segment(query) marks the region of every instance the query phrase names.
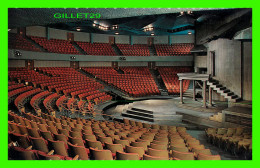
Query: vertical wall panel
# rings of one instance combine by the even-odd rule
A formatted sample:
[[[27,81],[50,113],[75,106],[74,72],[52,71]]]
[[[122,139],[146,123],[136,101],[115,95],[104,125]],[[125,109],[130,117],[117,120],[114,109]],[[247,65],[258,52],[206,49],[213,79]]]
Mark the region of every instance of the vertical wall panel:
[[[147,67],[148,66],[148,62],[119,62],[118,65],[119,67],[130,66],[143,66]]]
[[[37,67],[70,67],[70,61],[39,61],[35,60],[34,62],[34,66]]]
[[[93,42],[100,43],[109,43],[109,36],[110,36],[112,35],[100,34],[94,34],[93,32]]]
[[[46,28],[41,26],[33,26],[29,27],[26,27],[26,35],[31,36],[47,37],[46,36]]]
[[[168,44],[168,36],[155,36],[154,39],[154,44]]]
[[[183,61],[179,61],[177,62],[156,62],[156,66],[192,66],[192,62],[186,62],[188,61],[182,62]]]
[[[252,100],[252,42],[244,42],[243,47],[243,99],[246,100]]]
[[[79,32],[74,32],[74,41],[77,41],[90,42],[90,38],[89,33]]]
[[[62,30],[50,28],[50,30],[49,28],[50,38],[54,39],[58,39],[67,40],[67,32],[69,31],[63,30]]]
[[[91,62],[81,61],[80,63],[79,61],[79,66],[82,67],[111,67],[112,66],[112,62]]]
[[[195,36],[193,35],[172,35],[171,37],[171,41],[173,44],[176,43],[194,43],[195,41]]]
[[[8,60],[8,67],[25,67],[25,60]]]
[[[148,36],[133,36],[133,44],[147,44],[147,40]]]
[[[241,42],[239,41],[224,39],[217,39],[219,40],[212,41],[209,43],[207,64],[207,69],[209,69],[211,60],[210,59],[210,51],[215,51],[215,79],[219,80],[221,85],[223,85],[239,96],[241,96]]]
[[[130,44],[130,37],[126,35],[115,35],[115,43],[128,44]]]

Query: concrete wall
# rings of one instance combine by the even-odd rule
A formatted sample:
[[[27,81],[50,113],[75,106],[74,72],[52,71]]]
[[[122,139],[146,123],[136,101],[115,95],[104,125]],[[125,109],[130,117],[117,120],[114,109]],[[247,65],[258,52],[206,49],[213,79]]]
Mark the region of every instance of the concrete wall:
[[[241,97],[241,42],[239,41],[224,39],[217,39],[219,40],[212,41],[209,43],[207,64],[208,72],[209,74],[210,64],[210,51],[215,51],[215,76],[214,78],[219,81],[223,85],[239,96]]]
[[[93,62],[95,61],[91,62],[81,61],[80,63],[79,61],[79,66],[82,67],[111,67],[112,63],[110,62]]]
[[[172,44],[177,43],[194,43],[195,41],[195,36],[193,35],[173,35],[172,34],[171,39]]]
[[[154,44],[168,44],[168,36],[155,36],[154,39]]]
[[[148,65],[148,63],[146,62],[119,62],[118,65],[119,67],[130,66],[143,66],[147,67]]]
[[[47,37],[46,36],[46,28],[41,26],[33,26],[29,27],[26,27],[26,35],[31,36]]]
[[[34,63],[34,67],[70,67],[70,61],[39,61],[35,60]]]
[[[243,45],[243,50],[242,48],[243,54],[243,59],[242,57],[243,63],[243,95],[243,99],[246,100],[252,100],[252,42],[243,42],[242,47]]]
[[[128,44],[130,44],[130,36],[126,35],[115,35],[115,43]]]
[[[17,28],[14,28],[9,31],[11,33],[17,33]]]
[[[133,44],[147,44],[148,43],[147,40],[148,36],[133,36]]]
[[[156,62],[156,66],[192,66],[192,62],[181,61],[179,62]]]
[[[197,68],[207,68],[207,56],[195,56],[194,59],[194,67]]]
[[[50,28],[49,31],[50,39],[53,38],[54,39],[58,39],[67,40],[67,32],[69,31],[63,30]]]
[[[112,35],[100,34],[94,34],[93,32],[93,42],[102,43],[109,43],[109,36],[110,36]]]
[[[25,67],[25,60],[8,60],[8,67]]]
[[[74,33],[74,41],[77,41],[90,42],[90,34],[89,33],[79,32],[71,32]]]

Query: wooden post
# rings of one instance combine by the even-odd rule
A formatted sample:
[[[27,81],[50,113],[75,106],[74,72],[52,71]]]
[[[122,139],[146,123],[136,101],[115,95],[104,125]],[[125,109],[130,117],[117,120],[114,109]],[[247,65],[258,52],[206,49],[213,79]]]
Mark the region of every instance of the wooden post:
[[[209,87],[209,102],[208,106],[211,107],[212,107],[212,89],[213,88]]]
[[[196,101],[196,96],[195,98],[196,94],[195,81],[194,79],[193,81],[193,100]]]
[[[183,104],[183,82],[184,81],[180,80],[180,104]]]
[[[207,107],[206,104],[206,81],[203,81],[203,107],[207,108],[205,107]]]

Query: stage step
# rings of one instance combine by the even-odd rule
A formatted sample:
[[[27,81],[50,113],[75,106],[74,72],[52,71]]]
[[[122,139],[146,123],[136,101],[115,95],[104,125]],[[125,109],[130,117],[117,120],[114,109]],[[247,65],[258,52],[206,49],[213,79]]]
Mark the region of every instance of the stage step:
[[[132,110],[138,111],[150,114],[154,114],[153,113],[152,111],[144,110],[145,109],[134,108],[133,106]]]
[[[153,115],[154,114],[148,114],[144,112],[137,111],[131,110],[126,110],[126,113],[131,114],[138,115],[144,117],[154,118]]]
[[[154,122],[154,119],[149,117],[146,117],[138,115],[126,113],[122,113],[123,118],[124,117],[127,117],[141,120],[152,122]]]

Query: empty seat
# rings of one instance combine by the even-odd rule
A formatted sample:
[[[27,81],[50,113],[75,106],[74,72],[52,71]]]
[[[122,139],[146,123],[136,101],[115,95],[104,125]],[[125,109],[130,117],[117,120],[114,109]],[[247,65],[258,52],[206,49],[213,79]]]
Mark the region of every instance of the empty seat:
[[[110,150],[115,157],[116,152],[118,151],[123,152],[124,150],[122,145],[120,144],[114,144],[106,143],[105,141],[105,145],[106,149]]]
[[[37,159],[37,155],[36,155],[34,150],[26,149],[19,147],[14,146],[10,148],[9,154],[11,154],[12,158],[12,159],[19,160],[35,160]]]
[[[94,160],[113,160],[112,152],[109,150],[101,150],[95,149],[91,147],[90,148],[90,152]]]
[[[75,145],[68,143],[68,144],[70,151],[70,155],[74,156],[73,157],[77,155],[78,155],[80,160],[87,160],[89,159],[88,155],[89,151],[90,150],[82,146]]]
[[[158,150],[150,148],[148,148],[147,154],[151,156],[160,157],[168,158],[169,160],[169,155],[168,150]]]
[[[38,138],[30,137],[29,138],[32,143],[34,149],[45,152],[46,153],[50,152],[49,151],[47,144],[48,144],[47,141],[42,138]]]
[[[136,153],[128,153],[117,151],[116,154],[116,160],[140,160],[140,158],[138,154]]]
[[[114,140],[114,144],[121,144],[123,147],[124,149],[126,145],[130,145],[130,142],[128,140],[124,140],[116,139]]]
[[[137,153],[139,156],[140,157],[142,158],[144,153],[145,153],[145,151],[143,147],[135,147],[126,145],[126,150],[124,150],[128,153]]]
[[[143,160],[169,160],[169,158],[168,157],[164,157],[152,156],[145,154],[143,156]]]
[[[91,141],[87,139],[86,138],[86,143],[88,147],[96,148],[100,150],[103,150],[103,147],[101,142],[99,141]]]
[[[207,155],[200,153],[199,153],[197,157],[199,161],[200,160],[221,160],[221,159],[220,155]]]
[[[146,152],[148,148],[147,147],[147,142],[133,142],[132,141],[131,146],[138,147],[143,147]]]
[[[53,149],[55,154],[61,155],[64,156],[68,156],[68,154],[67,147],[63,141],[56,141],[48,140],[48,143],[51,149]]]
[[[184,152],[174,151],[173,149],[172,154],[173,158],[176,158],[182,160],[194,160],[194,154],[190,152]]]
[[[168,145],[164,145],[151,143],[150,146],[150,148],[160,150],[167,150],[168,149]]]

